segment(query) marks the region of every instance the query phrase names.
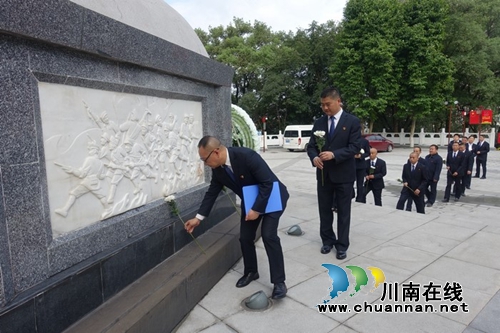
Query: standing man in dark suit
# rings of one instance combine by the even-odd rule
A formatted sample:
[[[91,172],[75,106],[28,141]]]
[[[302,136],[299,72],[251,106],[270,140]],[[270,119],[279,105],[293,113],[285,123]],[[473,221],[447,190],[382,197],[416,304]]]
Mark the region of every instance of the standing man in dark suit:
[[[445,194],[444,198],[441,202],[449,202],[452,184],[454,184],[456,189],[455,194],[455,201],[459,201],[461,194],[461,180],[464,174],[465,166],[465,162],[466,158],[464,153],[459,151],[459,144],[454,142],[452,152],[449,152],[446,159],[447,171],[447,185],[445,190]]]
[[[359,153],[355,155],[356,167],[356,202],[366,203],[366,195],[364,187],[364,182],[366,174],[366,159],[370,154],[370,148],[369,141],[362,137],[360,139],[360,144],[361,148]]]
[[[360,152],[361,125],[358,118],[345,112],[342,108],[341,98],[338,88],[330,87],[321,92],[321,106],[325,115],[314,122],[310,141],[308,145],[307,152],[313,166],[317,168],[316,174],[318,202],[320,222],[320,235],[322,243],[321,253],[328,254],[334,246],[337,250],[336,258],[341,260],[346,258],[346,252],[349,246],[349,233],[351,213],[351,201],[354,181],[356,177],[356,168],[354,155]],[[333,232],[333,218],[332,203],[334,196],[337,204],[338,224],[337,235]],[[319,148],[315,131],[321,131],[325,133],[325,143],[323,147]]]
[[[470,157],[472,165],[471,172],[471,174],[465,177],[464,178],[464,184],[466,189],[470,189],[471,183],[472,174],[474,163],[474,162],[476,155],[476,150],[477,146],[474,142],[475,140],[475,136],[471,134],[468,138],[468,142],[466,145],[466,151],[470,153]]]
[[[460,189],[461,191],[461,196],[466,196],[465,191],[467,182],[467,180],[469,185],[472,172],[473,164],[473,160],[474,162],[473,156],[471,152],[466,150],[466,144],[462,142],[459,146],[459,151],[464,153],[465,157],[464,166],[464,175],[462,179],[462,185]]]
[[[382,198],[381,200],[382,189],[385,187],[383,177],[387,174],[386,163],[381,159],[377,157],[377,149],[371,147],[370,152],[370,159],[366,161],[365,160],[366,166],[365,170],[366,174],[365,176],[366,180],[366,195],[371,191],[373,191],[374,200],[376,206],[382,206]]]
[[[475,178],[479,178],[480,172],[480,168],[481,166],[483,170],[483,174],[481,178],[482,179],[486,179],[486,174],[487,168],[486,170],[487,155],[490,149],[489,143],[485,141],[484,142],[484,137],[485,136],[481,135],[479,137],[479,141],[476,148],[476,171]]]
[[[428,176],[428,185],[426,189],[425,194],[427,198],[427,207],[432,207],[435,202],[437,195],[437,184],[440,178],[440,174],[442,169],[443,161],[442,157],[438,153],[438,146],[434,144],[429,147],[429,154],[425,157]]]
[[[422,153],[421,147],[417,146],[415,146],[412,151],[418,155],[418,163],[423,166],[426,166],[426,160],[422,157],[421,156],[421,151]],[[410,196],[406,204],[406,211],[411,211],[412,209],[412,204],[413,200]],[[407,163],[410,164],[410,160],[409,159]],[[425,190],[424,193],[425,195]]]
[[[409,157],[410,163],[406,163],[403,167],[402,177],[403,187],[396,207],[399,211],[404,209],[404,205],[408,198],[412,198],[414,202],[418,213],[425,214],[424,195],[427,182],[427,171],[424,165],[418,162],[419,155],[413,151]]]
[[[280,217],[283,213],[289,196],[287,189],[279,180],[259,154],[250,149],[242,147],[233,147],[225,148],[217,138],[210,136],[205,136],[198,142],[198,152],[201,159],[205,164],[212,168],[212,178],[210,184],[195,218],[188,220],[185,224],[186,231],[191,233],[210,212],[221,190],[226,186],[242,199],[242,207],[240,230],[240,242],[244,265],[244,276],[238,280],[236,287],[245,287],[252,281],[259,278],[256,252],[254,243],[258,226],[262,220],[261,232],[263,241],[269,262],[271,281],[274,285],[272,298],[277,299],[285,297],[287,290],[285,283],[285,271],[282,247],[277,232]],[[276,180],[279,184],[282,206],[282,210],[270,213],[264,213],[273,188],[273,184]],[[249,185],[258,185],[259,192],[254,204],[246,215],[245,203],[242,193],[242,187]]]

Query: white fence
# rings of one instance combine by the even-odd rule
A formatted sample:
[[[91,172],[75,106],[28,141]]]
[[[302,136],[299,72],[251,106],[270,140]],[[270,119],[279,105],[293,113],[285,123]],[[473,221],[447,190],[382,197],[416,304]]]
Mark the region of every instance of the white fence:
[[[266,149],[270,146],[278,146],[282,147],[284,142],[284,138],[283,135],[281,131],[280,130],[278,134],[267,134],[267,132],[264,132],[266,136],[262,135],[258,135],[260,136],[260,147],[265,147]],[[264,142],[264,140],[265,141],[265,145]],[[265,140],[264,139],[265,136]]]
[[[451,138],[448,138],[448,134],[443,127],[442,132],[425,132],[423,128],[418,133],[413,134],[413,141],[414,145],[428,146],[434,144],[441,146],[446,146],[451,139],[452,139],[455,132],[451,132]],[[403,128],[400,132],[386,132],[385,129],[381,132],[375,132],[372,134],[379,134],[394,142],[397,145],[410,145],[410,133],[406,133]],[[271,147],[283,146],[284,139],[281,131],[277,134],[268,134],[265,131],[265,141],[263,135],[260,134],[261,146],[266,148]],[[495,144],[495,129],[493,128],[488,132],[483,132],[480,134],[484,135],[486,141],[493,147]],[[465,132],[466,136],[474,135],[478,136],[478,132],[469,132],[468,127]],[[461,135],[463,133],[457,133]]]
[[[441,146],[445,146],[453,139],[453,135],[458,132],[452,132],[451,134],[451,138],[448,138],[448,134],[443,127],[442,132],[425,132],[423,128],[418,133],[414,133],[413,137],[413,141],[414,145],[418,145],[427,146],[434,144]],[[399,145],[410,145],[410,141],[411,137],[410,133],[406,133],[403,128],[400,133],[394,132],[386,132],[385,129],[381,132],[375,132],[375,134],[379,134]],[[495,143],[495,130],[493,127],[490,132],[481,132],[487,142],[493,147]],[[465,131],[465,136],[476,135],[474,136],[478,137],[478,132],[469,132],[468,127]],[[462,135],[463,133],[459,132],[458,134]]]

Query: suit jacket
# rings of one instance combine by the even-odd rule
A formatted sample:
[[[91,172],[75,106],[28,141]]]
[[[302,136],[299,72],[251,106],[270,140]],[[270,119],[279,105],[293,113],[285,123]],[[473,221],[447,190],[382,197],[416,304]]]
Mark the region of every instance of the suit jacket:
[[[475,156],[477,145],[473,143],[472,144],[472,151],[471,149],[472,154],[473,158]],[[469,147],[471,144],[469,143],[467,143],[466,146],[466,151],[469,151]]]
[[[439,181],[443,163],[443,159],[442,158],[439,154],[435,154],[435,155],[428,154],[425,159],[426,161],[426,167],[428,171],[428,180],[431,181],[435,181],[433,180]]]
[[[414,191],[418,188],[422,194],[423,194],[427,186],[427,171],[425,165],[417,162],[417,166],[413,172],[411,170],[411,163],[406,163],[403,167],[402,178],[403,182],[406,182],[410,188]]]
[[[289,197],[286,186],[280,182],[276,175],[271,170],[267,164],[258,153],[250,149],[242,147],[228,147],[228,152],[235,177],[234,181],[222,166],[212,169],[212,177],[209,188],[205,195],[201,205],[198,211],[199,215],[208,216],[220,192],[224,186],[229,188],[242,199],[242,205],[243,211],[245,211],[244,200],[242,193],[242,187],[249,185],[259,185],[259,193],[252,208],[253,210],[261,213],[265,211],[273,186],[273,181],[278,181],[280,186],[280,193],[283,206],[284,208]]]
[[[473,172],[472,171],[474,163],[474,155],[472,151],[466,151],[468,150],[464,151],[465,156],[464,167],[464,175],[466,175],[466,172],[469,171]]]
[[[449,152],[447,156],[446,163],[446,165],[450,167],[451,168],[447,171],[451,174],[455,172],[457,172],[460,177],[464,175],[465,173],[466,163],[468,159],[463,152],[457,151],[457,155],[454,159],[453,156],[453,152]]]
[[[356,164],[356,169],[366,169],[366,159],[370,154],[370,148],[369,141],[362,137],[360,139],[360,143],[361,149],[359,150],[363,149],[364,151],[360,158],[355,158]]]
[[[369,183],[371,187],[372,186],[373,189],[383,189],[385,186],[383,178],[387,173],[386,163],[383,159],[377,158],[377,159],[373,173],[370,173],[371,165],[371,160],[367,160],[365,165],[366,169],[366,175],[374,174],[374,179],[370,180],[367,181],[367,186]]]
[[[325,179],[329,179],[334,183],[345,183],[354,182],[356,177],[356,168],[354,155],[360,152],[361,127],[359,119],[353,115],[349,114],[344,110],[341,117],[337,122],[332,140],[329,139],[327,134],[325,134],[325,144],[322,151],[332,151],[336,157],[333,160],[325,161],[323,171]],[[318,147],[316,138],[314,134],[317,131],[323,131],[328,134],[328,116],[324,116],[316,120],[313,126],[311,137],[307,150],[308,155],[311,161],[320,154]],[[316,174],[317,180],[321,182],[321,170],[317,169]]]
[[[490,150],[489,142],[483,141],[482,145],[480,147],[479,142],[476,146],[476,153],[477,159],[482,160],[486,160],[487,156],[487,154]]]

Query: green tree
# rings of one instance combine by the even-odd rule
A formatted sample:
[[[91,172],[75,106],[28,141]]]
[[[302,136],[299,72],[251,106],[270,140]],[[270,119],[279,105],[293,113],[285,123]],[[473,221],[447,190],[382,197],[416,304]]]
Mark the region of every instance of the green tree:
[[[471,109],[481,106],[492,108],[497,112],[500,104],[500,0],[484,0],[480,1],[468,0],[450,0],[450,17],[446,26],[447,36],[445,42],[445,52],[455,64],[456,71],[454,75],[454,89],[453,98]],[[460,126],[461,121],[455,125]]]
[[[443,53],[443,44],[445,36],[445,24],[448,11],[446,0],[409,0],[402,3],[403,23],[397,34],[400,44],[396,56],[398,69],[401,79],[399,83],[400,87],[398,104],[399,108],[397,115],[401,118],[409,118],[411,122],[411,145],[413,145],[413,136],[417,122],[434,117],[435,113],[443,112],[443,101],[453,92],[453,82],[452,77],[454,69],[452,61]]]
[[[395,38],[396,30],[400,28],[402,21],[399,0],[350,0],[346,6],[335,50],[335,61],[331,68],[332,77],[341,90],[344,98],[348,103],[348,108],[361,119],[362,123],[367,122],[371,132],[374,123],[385,111],[389,105],[394,105],[396,101],[400,72],[396,71],[396,61],[395,56],[398,44]]]

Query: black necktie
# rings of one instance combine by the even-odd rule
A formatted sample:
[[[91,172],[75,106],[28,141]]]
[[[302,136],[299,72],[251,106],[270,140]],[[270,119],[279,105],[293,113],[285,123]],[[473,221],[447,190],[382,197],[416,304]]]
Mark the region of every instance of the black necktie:
[[[412,170],[410,171],[414,172],[415,168],[415,165],[412,165]]]
[[[375,163],[376,162],[372,161],[371,166],[374,167],[375,167]]]
[[[456,158],[456,151],[453,155],[453,158]]]
[[[228,165],[224,165],[223,168],[233,181],[236,183],[236,178],[233,172]]]
[[[329,134],[330,140],[333,136],[333,135],[335,128],[335,117],[333,116],[330,117],[331,122],[330,127]]]

